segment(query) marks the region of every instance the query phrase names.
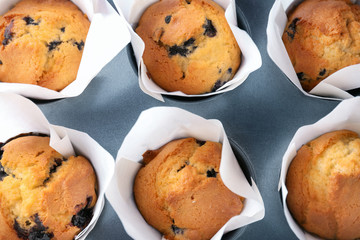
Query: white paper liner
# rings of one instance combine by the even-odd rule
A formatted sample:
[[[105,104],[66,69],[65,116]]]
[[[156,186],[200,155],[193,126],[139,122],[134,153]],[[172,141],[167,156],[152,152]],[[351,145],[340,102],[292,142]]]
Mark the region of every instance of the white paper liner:
[[[232,90],[244,82],[250,73],[261,67],[262,61],[260,53],[257,47],[247,32],[237,27],[236,9],[235,0],[213,0],[225,9],[225,16],[229,24],[239,46],[241,50],[242,54],[241,64],[233,79],[229,81],[215,92],[198,95],[191,95],[185,94],[179,91],[173,92],[167,92],[154,83],[146,74],[147,70],[142,58],[145,47],[144,43],[138,35],[134,31],[141,16],[145,9],[158,0],[130,0],[126,1],[120,0],[113,0],[114,3],[118,11],[123,14],[129,24],[128,26],[131,36],[131,42],[134,52],[137,64],[139,85],[143,92],[161,101],[164,101],[162,94],[167,95],[187,97],[208,96],[219,94]]]
[[[85,1],[79,0],[72,0],[88,17],[91,22],[90,28],[88,33],[83,51],[83,55],[80,64],[76,79],[61,91],[59,92],[35,85],[28,84],[10,83],[0,82],[0,92],[13,92],[27,97],[47,100],[79,96],[85,89],[93,78],[100,72],[102,68],[116,56],[130,41],[130,35],[126,25],[126,21],[117,13],[107,1],[101,0],[89,0]],[[0,0],[0,15],[4,14],[14,6],[20,0]]]
[[[282,40],[282,36],[288,20],[286,13],[288,10],[292,8],[292,5],[302,1],[296,0],[275,0],[274,4],[269,14],[267,29],[267,37],[268,39],[267,50],[270,57],[296,87],[300,89],[305,95],[317,98],[323,98],[330,99],[328,98],[346,99],[354,97],[349,93],[345,91],[355,89],[360,87],[360,64],[353,65],[339,70],[323,80],[308,93],[304,91],[297,76]],[[355,4],[360,4],[360,0],[352,0]]]
[[[114,171],[114,158],[94,140],[90,136],[85,133],[60,126],[50,124],[37,106],[28,99],[12,93],[0,93],[0,117],[0,142],[5,142],[9,139],[23,133],[41,133],[50,135],[50,146],[66,157],[68,157],[75,154],[74,148],[77,154],[86,157],[92,164],[96,173],[98,181],[98,199],[94,209],[94,214],[92,219],[88,226],[77,235],[75,239],[84,239],[95,225],[102,211],[105,201],[104,194],[106,189],[109,184]]]
[[[295,156],[298,150],[301,146],[325,133],[337,130],[345,129],[354,131],[360,134],[360,97],[356,97],[350,99],[344,100],[331,112],[326,116],[314,124],[304,126],[298,129],[290,143],[283,157],[279,185],[279,191],[281,187],[284,213],[290,227],[299,239],[319,239],[301,229],[292,217],[286,205],[287,189],[285,185],[286,177],[289,165]]]
[[[133,184],[135,176],[141,166],[142,154],[147,150],[157,149],[172,140],[187,137],[193,137],[200,140],[219,142],[223,143],[220,170],[220,175],[225,185],[233,192],[246,198],[243,210],[240,215],[235,216],[228,221],[217,233],[212,239],[220,239],[223,234],[227,232],[241,227],[259,220],[263,218],[265,213],[264,204],[255,182],[252,179],[252,186],[249,185],[233,153],[222,124],[217,120],[207,120],[196,115],[181,109],[172,107],[155,107],[142,112],[137,121],[126,137],[118,153],[116,160],[115,172],[110,185],[106,192],[106,196],[120,218],[127,233],[134,239],[156,239],[160,240],[162,236],[159,232],[146,223],[136,206],[133,196]]]

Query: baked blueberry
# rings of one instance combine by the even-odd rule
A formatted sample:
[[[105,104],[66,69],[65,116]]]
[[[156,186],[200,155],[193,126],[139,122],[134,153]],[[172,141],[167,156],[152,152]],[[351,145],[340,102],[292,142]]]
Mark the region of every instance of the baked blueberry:
[[[217,80],[214,85],[211,91],[214,92],[226,83],[220,80]]]
[[[35,22],[34,19],[28,16],[24,17],[23,19],[26,23],[26,25],[39,25],[39,22]]]
[[[205,35],[209,37],[215,37],[217,32],[217,30],[216,29],[212,23],[212,21],[208,19],[206,19],[205,24],[203,26],[204,30],[205,28],[204,35]]]
[[[301,19],[297,18],[294,18],[292,22],[289,25],[286,31],[286,32],[288,36],[290,41],[292,41],[294,39],[296,31],[296,26],[297,22]]]
[[[81,40],[80,42],[76,42],[74,43],[77,47],[80,52],[82,50],[84,46],[84,42]]]
[[[171,228],[172,230],[175,235],[177,235],[182,234],[180,235],[184,234],[184,229],[180,228],[173,224],[172,223]]]
[[[77,234],[88,224],[93,215],[93,211],[97,198],[96,189],[97,185],[95,173],[89,161],[81,156],[72,156],[65,158],[53,148],[49,146],[50,138],[36,135],[19,135],[6,142],[2,148],[3,154],[0,162],[6,171],[0,172],[1,177],[7,174],[12,175],[0,182],[1,214],[3,218],[3,225],[0,229],[0,239],[17,239],[16,236],[23,239],[44,240],[53,238],[58,239],[71,239]],[[14,208],[23,209],[20,211],[13,210]],[[76,225],[71,224],[71,219]],[[7,215],[8,211],[12,213]]]
[[[204,141],[196,139],[196,143],[200,146],[202,146],[207,142],[205,141]]]
[[[326,69],[324,69],[326,68],[322,69],[319,73],[320,76],[324,76],[326,73]]]
[[[62,44],[62,41],[53,41],[47,44],[47,46],[49,51],[52,51],[53,50],[61,44]]]
[[[217,174],[217,172],[212,168],[211,170],[207,170],[206,174],[208,178],[212,178],[210,177],[215,178],[216,178]]]
[[[88,197],[86,206],[82,209],[75,215],[72,217],[71,221],[72,225],[73,225],[81,229],[83,229],[90,221],[93,215],[93,207],[89,207],[92,201],[92,197]]]
[[[3,45],[5,46],[9,44],[13,37],[13,34],[12,29],[14,25],[14,20],[11,20],[10,24],[5,28],[4,34],[4,38],[2,42]]]
[[[165,23],[168,24],[170,23],[171,19],[171,17],[173,16],[169,15],[165,17]]]
[[[218,80],[225,82],[232,78],[240,66],[241,58],[241,52],[229,25],[225,17],[224,9],[211,0],[198,0],[186,1],[191,5],[187,5],[184,0],[173,0],[173,4],[167,4],[167,1],[159,1],[151,5],[143,14],[136,29],[136,33],[141,37],[145,44],[145,49],[143,55],[144,62],[152,80],[164,90],[169,92],[180,91],[186,94],[195,95],[208,93],[212,91],[215,83]],[[230,74],[226,71],[229,67],[233,70]]]

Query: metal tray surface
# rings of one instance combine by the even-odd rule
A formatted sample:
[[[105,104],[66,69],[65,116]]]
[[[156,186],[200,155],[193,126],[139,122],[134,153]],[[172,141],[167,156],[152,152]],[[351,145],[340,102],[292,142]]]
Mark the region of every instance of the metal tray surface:
[[[137,77],[131,62],[131,48],[127,47],[118,54],[91,82],[82,94],[77,97],[52,101],[34,101],[40,108],[51,123],[79,130],[87,133],[106,149],[115,159],[123,140],[143,110],[157,106],[173,106],[182,108],[208,119],[217,119],[221,121],[231,142],[236,155],[242,158],[240,162],[255,179],[264,201],[265,207],[265,216],[263,220],[226,234],[223,239],[296,239],[285,219],[278,189],[278,182],[282,157],[290,141],[298,128],[304,125],[311,124],[323,117],[336,107],[339,101],[318,99],[306,96],[296,88],[270,59],[266,50],[267,39],[266,30],[268,15],[274,1],[265,0],[237,0],[237,5],[242,11],[242,15],[246,20],[248,31],[261,52],[263,64],[261,68],[250,75],[244,83],[232,91],[212,97],[190,100],[185,100],[177,98],[165,97],[165,102],[161,102],[147,95],[140,90]],[[88,240],[109,239],[131,239],[126,233],[118,217],[107,201],[104,209],[95,227],[88,236]]]

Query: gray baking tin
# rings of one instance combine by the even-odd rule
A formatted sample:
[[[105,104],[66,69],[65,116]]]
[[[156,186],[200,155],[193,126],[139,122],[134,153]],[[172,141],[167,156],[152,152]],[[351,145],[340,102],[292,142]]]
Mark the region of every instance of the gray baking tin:
[[[112,154],[115,158],[124,138],[131,128],[143,110],[157,106],[172,106],[179,107],[208,119],[217,119],[221,121],[231,142],[236,155],[241,157],[240,164],[248,169],[248,173],[254,177],[263,198],[265,206],[265,216],[262,220],[226,234],[223,239],[296,239],[285,219],[278,189],[278,183],[282,157],[290,141],[298,128],[304,125],[311,124],[323,117],[336,107],[339,101],[307,97],[294,86],[271,60],[266,51],[267,40],[266,35],[266,28],[270,9],[274,1],[264,0],[238,0],[237,5],[242,11],[238,16],[240,20],[240,26],[249,32],[261,52],[263,63],[262,67],[250,75],[245,82],[234,90],[212,97],[188,100],[184,100],[177,98],[165,97],[165,102],[161,102],[147,95],[140,90],[136,73],[131,62],[132,51],[130,47],[123,49],[90,83],[83,93],[79,97],[50,101],[35,101],[51,123],[79,130],[87,133]],[[131,239],[126,233],[118,217],[107,201],[104,209],[93,231],[86,238],[90,240],[111,239]],[[359,90],[352,92],[358,94]]]

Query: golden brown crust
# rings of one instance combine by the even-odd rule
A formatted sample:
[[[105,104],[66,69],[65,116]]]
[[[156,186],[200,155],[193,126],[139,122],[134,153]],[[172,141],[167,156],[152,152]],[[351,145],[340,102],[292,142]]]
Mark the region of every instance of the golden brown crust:
[[[212,1],[208,0],[162,0],[148,7],[142,16],[136,31],[145,43],[145,51],[143,55],[144,62],[153,81],[166,91],[181,91],[187,94],[200,94],[212,91],[219,87],[227,81],[233,78],[240,64],[240,50],[228,24],[225,18],[224,11],[221,7]]]
[[[92,209],[96,203],[97,197],[95,190],[97,182],[95,173],[91,165],[88,160],[81,156],[77,157],[72,156],[66,159],[61,155],[49,146],[49,137],[31,136],[24,136],[15,139],[6,144],[2,147],[3,153],[1,163],[4,169],[0,183],[0,236],[10,236],[10,239],[19,239],[30,236],[33,232],[50,238],[63,239],[71,239],[85,227],[80,221],[76,222],[78,213],[85,217],[89,217],[88,209],[91,215],[88,221],[92,216]]]
[[[83,49],[90,23],[86,16],[70,0],[22,0],[12,9],[0,18],[0,81],[12,83],[21,83],[34,84],[54,90],[59,91],[76,79],[77,73],[82,55]]]
[[[282,38],[290,58],[304,90],[309,91],[325,78],[338,70],[347,66],[360,63],[360,6],[347,0],[305,0],[289,15],[287,24]]]
[[[146,165],[140,169],[136,177],[134,185],[134,196],[139,210],[147,222],[152,226],[164,234],[167,239],[210,239],[231,217],[239,214],[243,207],[243,198],[231,192],[223,183],[219,174],[219,169],[221,154],[221,144],[207,141],[206,143],[198,142],[193,138],[187,138],[173,141],[162,147],[162,151],[155,150],[156,154],[147,154],[147,156],[152,156],[148,160]]]
[[[310,142],[302,146],[291,163],[287,174],[286,185],[288,190],[287,205],[294,218],[306,231],[313,233],[327,239],[355,239],[360,237],[360,206],[358,202],[360,195],[360,139],[357,133],[346,130],[340,130],[325,134]]]

